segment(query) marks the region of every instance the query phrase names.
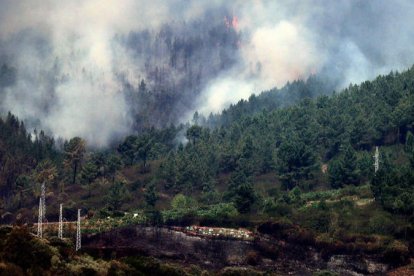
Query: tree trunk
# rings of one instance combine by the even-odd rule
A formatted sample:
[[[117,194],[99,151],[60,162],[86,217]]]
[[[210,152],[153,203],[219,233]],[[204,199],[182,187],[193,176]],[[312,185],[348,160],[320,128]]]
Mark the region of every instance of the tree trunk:
[[[75,184],[76,180],[77,169],[78,165],[76,162],[74,165],[74,171],[72,184]]]
[[[21,209],[23,197],[23,192],[24,191],[20,190],[20,196],[19,201],[18,208]]]

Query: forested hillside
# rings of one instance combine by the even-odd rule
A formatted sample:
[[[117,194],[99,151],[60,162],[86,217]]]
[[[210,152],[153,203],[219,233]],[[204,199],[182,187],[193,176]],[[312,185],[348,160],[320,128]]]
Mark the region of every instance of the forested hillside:
[[[20,196],[21,185],[34,188],[38,182],[34,172],[45,164],[52,167],[56,176],[49,181],[57,186],[64,186],[68,188],[72,185],[84,184],[92,187],[91,195],[105,179],[111,182],[123,181],[126,187],[134,186],[137,190],[132,192],[163,190],[170,197],[181,192],[191,197],[201,197],[206,203],[233,202],[240,213],[258,212],[265,196],[273,196],[267,192],[280,189],[279,196],[293,189],[307,192],[317,190],[369,184],[373,177],[373,148],[379,145],[381,153],[381,167],[379,175],[393,173],[399,176],[404,167],[408,166],[411,152],[410,132],[413,127],[413,68],[403,73],[393,73],[359,85],[353,85],[341,92],[330,96],[322,96],[312,99],[313,95],[326,94],[317,90],[313,81],[296,82],[279,91],[266,92],[233,106],[214,119],[219,122],[217,126],[204,127],[197,124],[197,117],[194,124],[150,130],[139,136],[129,136],[113,150],[86,152],[84,139],[76,138],[64,143],[63,152],[57,151],[53,141],[41,132],[30,138],[23,125],[11,113],[2,123],[2,149],[3,195]],[[277,100],[269,100],[284,94],[282,90],[293,91],[292,97],[306,98],[291,107],[278,108]],[[270,182],[274,182],[267,191],[260,187],[260,176],[266,176]],[[135,176],[128,178],[128,173]],[[130,183],[131,179],[138,182]]]
[[[31,174],[38,164],[47,159],[57,161],[55,158],[59,155],[54,146],[54,141],[45,135],[43,131],[38,132],[36,131],[32,134],[28,133],[23,123],[19,121],[16,117],[9,113],[6,118],[0,120],[0,158],[1,162],[0,187],[0,193],[4,199],[11,197],[19,190],[30,189],[31,185],[26,177],[26,174]]]
[[[201,224],[201,225],[258,227],[259,231],[292,241],[329,248],[328,252],[350,252],[354,245],[364,252],[381,252],[397,263],[405,262],[413,249],[414,175],[414,68],[401,73],[392,73],[348,88],[329,96],[315,80],[297,81],[280,90],[269,91],[240,102],[219,114],[206,119],[196,113],[192,123],[164,128],[150,128],[139,135],[130,135],[113,148],[91,151],[86,140],[79,137],[57,143],[42,132],[28,134],[22,122],[10,114],[0,122],[1,170],[1,219],[3,223],[29,223],[35,222],[40,185],[45,182],[47,189],[48,220],[57,221],[58,203],[64,203],[64,214],[67,219],[74,219],[76,207],[81,209],[92,221],[109,217],[122,217],[118,225],[133,223],[180,225]],[[374,151],[377,146],[380,152],[379,171],[374,173]],[[139,215],[136,221],[122,219],[124,213],[132,211]]]
[[[283,190],[290,190],[297,187],[304,191],[309,191],[325,182],[333,188],[369,183],[373,176],[373,148],[378,145],[382,150],[382,167],[385,172],[387,167],[393,165],[395,156],[390,156],[389,148],[412,143],[407,137],[413,126],[413,70],[401,73],[395,73],[379,77],[374,81],[351,86],[343,91],[330,97],[322,96],[314,100],[307,99],[291,107],[261,112],[252,116],[243,116],[243,112],[239,111],[238,118],[228,126],[209,129],[194,125],[187,130],[188,145],[169,155],[161,165],[159,181],[165,181],[166,186],[181,191],[202,190],[211,192],[222,174],[229,174],[228,189],[229,197],[233,193],[232,188],[245,184],[249,194],[253,191],[254,183],[250,177],[271,173],[276,173],[276,179],[282,183]],[[408,167],[411,146],[407,146],[405,151],[398,161]],[[322,164],[327,164],[328,179],[320,179]],[[245,198],[253,203],[253,196]],[[252,98],[248,105],[256,101]],[[257,98],[268,96],[264,94]]]
[[[194,122],[200,124],[214,127],[219,126],[227,126],[233,122],[241,119],[241,117],[250,116],[256,113],[261,112],[266,110],[269,111],[280,108],[289,106],[307,98],[310,99],[325,95],[329,95],[333,93],[335,87],[335,83],[319,76],[310,76],[306,81],[302,80],[297,80],[291,83],[288,83],[280,89],[276,88],[263,92],[258,95],[251,94],[248,100],[240,100],[237,104],[232,104],[227,108],[218,114],[211,113],[207,118],[197,113],[195,115]]]

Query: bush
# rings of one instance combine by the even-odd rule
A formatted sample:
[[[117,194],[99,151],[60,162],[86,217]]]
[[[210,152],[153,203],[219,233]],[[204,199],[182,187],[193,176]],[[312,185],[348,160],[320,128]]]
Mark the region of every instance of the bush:
[[[388,262],[390,262],[394,264],[401,264],[406,262],[409,258],[409,250],[407,245],[406,245],[400,241],[396,240],[395,240],[389,244],[385,250],[384,255],[384,259]]]
[[[91,256],[87,255],[82,255],[73,260],[65,266],[65,271],[60,272],[69,275],[107,275],[110,264],[102,260],[94,260]]]
[[[15,264],[19,266],[24,270],[30,269],[38,269],[36,268],[49,269],[51,266],[51,260],[53,255],[58,255],[57,249],[53,248],[47,244],[45,240],[38,239],[32,236],[28,230],[28,229],[21,227],[15,227],[9,235],[8,235],[4,244],[4,254],[3,258],[7,261]]]
[[[21,268],[11,263],[8,263],[0,262],[0,275],[12,275],[17,276],[24,275],[24,274]]]
[[[274,207],[274,213],[279,216],[288,216],[292,214],[292,208],[289,204],[282,202],[277,202],[275,206]]]
[[[208,206],[209,207],[205,210],[198,210],[197,215],[201,217],[201,218],[220,221],[221,220],[235,217],[238,215],[238,211],[232,203],[219,203],[219,204]]]
[[[136,271],[135,276],[136,274],[140,275],[141,273],[144,275],[169,275],[174,276],[189,275],[181,268],[168,264],[163,263],[151,257],[128,257],[122,260]]]
[[[162,216],[164,221],[167,225],[189,225],[193,224],[196,220],[196,210],[177,210],[171,209],[173,210],[167,210],[162,212]]]
[[[126,264],[116,260],[112,260],[109,265],[108,274],[109,275],[116,275],[118,276],[123,275],[133,275],[133,271],[131,267],[130,267]]]
[[[325,270],[321,271],[320,271],[313,274],[313,276],[335,276],[339,275],[337,273]]]
[[[391,235],[395,233],[395,224],[388,214],[376,214],[370,218],[368,226],[369,230],[370,233],[374,233],[386,235]]]
[[[260,261],[260,257],[258,253],[254,251],[251,251],[247,252],[245,260],[247,264],[254,266],[258,265]]]
[[[194,209],[197,205],[197,203],[190,197],[186,197],[186,196],[182,194],[178,194],[172,199],[171,204],[172,209],[178,210],[181,209]]]
[[[305,209],[303,213],[299,214],[297,219],[302,222],[301,223],[301,224],[308,228],[321,233],[325,233],[329,231],[330,230],[331,220],[331,215],[330,211],[323,206],[323,200],[318,206],[311,208],[309,208]]]
[[[264,274],[260,272],[249,268],[237,267],[226,267],[219,272],[219,275],[226,276],[249,276],[264,275]]]

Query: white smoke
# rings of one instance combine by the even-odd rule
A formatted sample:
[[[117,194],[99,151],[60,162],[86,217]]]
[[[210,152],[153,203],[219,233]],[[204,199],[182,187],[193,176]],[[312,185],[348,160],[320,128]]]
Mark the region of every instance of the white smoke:
[[[0,13],[0,41],[4,41],[8,48],[7,54],[13,55],[13,65],[17,67],[18,77],[16,85],[5,90],[6,94],[2,103],[4,110],[10,110],[20,118],[30,121],[41,121],[40,126],[57,136],[68,138],[75,136],[82,136],[91,144],[105,147],[112,138],[128,134],[132,122],[129,113],[129,107],[124,98],[121,85],[117,79],[115,74],[127,76],[130,83],[137,86],[143,73],[141,64],[137,64],[131,53],[116,43],[114,39],[115,35],[125,35],[132,31],[148,29],[158,29],[163,23],[173,19],[170,15],[175,3],[162,1],[106,0],[87,0],[65,1],[37,0],[25,1],[8,0],[0,2],[2,9]],[[197,15],[202,9],[193,12],[184,8],[178,18],[185,20]],[[20,48],[15,51],[16,44]],[[181,1],[174,1],[181,5]]]
[[[273,1],[258,0],[254,1],[240,1],[234,4],[232,9],[239,22],[238,27],[244,36],[240,43],[241,59],[238,66],[225,75],[220,75],[217,79],[210,81],[209,86],[205,89],[198,108],[205,116],[210,112],[217,112],[242,98],[247,99],[251,94],[282,86],[289,81],[306,79],[315,73],[335,80],[337,89],[341,89],[352,83],[357,83],[373,78],[379,74],[385,74],[392,70],[405,70],[414,63],[414,49],[408,45],[413,44],[414,26],[414,2],[403,0],[392,2],[383,0],[374,2],[351,0],[329,2],[320,0],[306,1]]]
[[[411,46],[414,38],[414,3],[408,0],[390,1],[383,0],[371,1],[345,0],[330,2],[320,0],[306,1],[269,1],[263,0],[239,1],[129,0],[83,0],[65,1],[43,0],[0,0],[0,56],[6,56],[18,70],[16,85],[4,89],[1,104],[3,110],[10,110],[21,118],[47,130],[57,136],[68,138],[77,135],[86,138],[90,144],[105,146],[114,138],[127,134],[130,130],[132,119],[118,79],[119,75],[125,76],[130,84],[137,87],[143,75],[144,61],[137,60],[127,48],[119,45],[115,37],[126,35],[134,31],[159,29],[165,22],[185,22],[189,24],[207,12],[227,10],[237,19],[232,21],[232,27],[236,28],[241,37],[238,50],[240,60],[232,69],[222,73],[215,79],[209,81],[197,101],[201,113],[218,112],[228,105],[248,96],[313,74],[338,76],[338,88],[369,79],[392,70],[402,70],[414,63],[414,50]]]

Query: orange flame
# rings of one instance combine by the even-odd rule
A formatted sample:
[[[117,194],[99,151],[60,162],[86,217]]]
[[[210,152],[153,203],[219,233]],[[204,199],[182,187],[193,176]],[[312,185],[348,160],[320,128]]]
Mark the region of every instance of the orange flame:
[[[233,16],[232,18],[228,18],[226,15],[224,18],[224,22],[227,28],[232,28],[237,31],[239,28],[239,21],[237,16]]]
[[[231,24],[233,28],[237,31],[239,27],[239,23],[238,18],[237,16],[233,16],[232,20],[232,24]]]

